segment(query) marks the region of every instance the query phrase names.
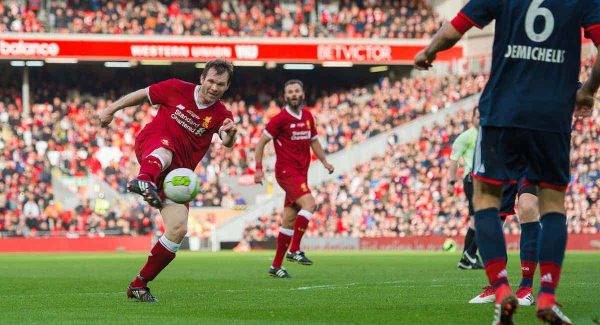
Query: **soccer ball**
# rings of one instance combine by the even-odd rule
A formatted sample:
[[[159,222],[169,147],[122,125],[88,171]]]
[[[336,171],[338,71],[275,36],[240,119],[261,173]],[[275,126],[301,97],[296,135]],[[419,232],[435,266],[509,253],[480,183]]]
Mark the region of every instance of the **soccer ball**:
[[[450,252],[454,252],[456,251],[457,243],[452,238],[448,238],[443,244],[442,247],[443,251]]]
[[[192,201],[196,196],[199,191],[200,183],[197,175],[192,170],[185,168],[178,168],[169,172],[164,180],[163,187],[166,197],[174,202],[182,204]]]

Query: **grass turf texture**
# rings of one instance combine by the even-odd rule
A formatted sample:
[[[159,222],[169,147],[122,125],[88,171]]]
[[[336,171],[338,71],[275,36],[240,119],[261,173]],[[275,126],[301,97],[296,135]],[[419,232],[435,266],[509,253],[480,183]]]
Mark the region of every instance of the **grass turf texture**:
[[[135,302],[126,298],[125,289],[147,257],[143,254],[84,254],[0,255],[0,302],[2,312],[0,323],[132,323],[147,322],[176,323],[313,324],[384,324],[479,324],[491,322],[493,305],[468,305],[468,300],[480,292],[486,281],[484,271],[460,271],[455,268],[460,255],[453,253],[380,252],[308,252],[308,256],[316,262],[313,267],[284,262],[293,278],[288,280],[271,278],[266,274],[273,252],[233,253],[182,253],[150,286],[160,302],[152,304]],[[565,263],[566,268],[560,281],[559,300],[566,306],[562,309],[576,324],[593,324],[592,319],[600,316],[600,253],[568,252]],[[521,307],[515,317],[516,323],[527,324],[538,323],[534,319],[535,307]],[[520,279],[518,255],[512,253],[509,257],[509,276],[514,288]],[[538,270],[534,284],[538,286]]]

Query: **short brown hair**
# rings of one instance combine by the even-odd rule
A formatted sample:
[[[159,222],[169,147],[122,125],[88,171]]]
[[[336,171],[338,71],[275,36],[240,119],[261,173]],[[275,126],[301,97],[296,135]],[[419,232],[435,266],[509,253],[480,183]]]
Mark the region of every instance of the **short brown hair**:
[[[302,89],[303,87],[303,82],[301,80],[297,79],[291,79],[287,81],[286,81],[284,85],[284,91],[287,87],[288,86],[294,84],[299,84]]]
[[[215,59],[207,62],[201,75],[205,77],[209,70],[211,69],[215,69],[216,73],[219,75],[226,73],[228,74],[228,84],[230,84],[233,76],[233,64],[230,62],[226,60],[222,59]]]

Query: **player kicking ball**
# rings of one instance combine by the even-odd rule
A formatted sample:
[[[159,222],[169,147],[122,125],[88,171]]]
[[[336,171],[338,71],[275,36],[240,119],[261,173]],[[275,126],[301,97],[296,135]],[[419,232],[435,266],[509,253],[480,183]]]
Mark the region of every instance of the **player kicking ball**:
[[[273,139],[276,154],[275,175],[278,183],[286,193],[282,221],[277,240],[276,253],[268,275],[279,278],[290,278],[289,272],[282,265],[284,256],[289,249],[286,260],[304,265],[312,265],[313,263],[300,249],[300,243],[316,207],[315,200],[308,187],[307,177],[311,154],[311,149],[331,175],[335,168],[328,163],[321,145],[318,140],[318,136],[314,119],[310,111],[303,109],[304,94],[303,85],[300,80],[293,79],[286,82],[284,88],[284,98],[286,105],[284,109],[269,121],[257,145],[255,156],[256,166],[255,183],[261,184],[264,176],[262,162],[265,145]]]
[[[176,203],[165,198],[162,188],[163,180],[170,170],[181,168],[194,170],[209,148],[214,134],[218,134],[226,147],[232,147],[235,141],[237,130],[231,113],[219,100],[229,87],[233,73],[233,66],[227,61],[218,59],[207,62],[200,78],[200,85],[186,82],[176,79],[166,80],[128,94],[110,105],[98,115],[102,126],[109,125],[115,113],[123,108],[142,104],[147,101],[153,105],[159,105],[158,113],[154,119],[144,127],[135,139],[135,153],[138,161],[141,165],[139,175],[128,183],[128,191],[141,195],[151,206],[159,209],[164,220],[165,232],[151,250],[146,263],[127,289],[127,297],[144,302],[154,302],[158,300],[151,294],[147,285],[174,259],[183,239],[187,232],[188,214],[188,205]]]
[[[578,80],[581,64],[581,27],[600,49],[600,0],[470,0],[450,23],[444,24],[427,47],[415,56],[415,68],[425,70],[430,67],[438,52],[451,48],[461,39],[464,33],[474,26],[482,27],[496,20],[490,77],[479,101],[481,120],[473,165],[476,239],[489,282],[495,291],[494,324],[510,324],[519,303],[508,283],[506,244],[498,218],[503,185],[516,183],[523,167],[526,171],[525,180],[539,187],[539,208],[541,228],[537,244],[540,269],[540,289],[537,299],[537,318],[549,324],[572,324],[571,320],[560,310],[555,294],[559,283],[567,239],[565,192],[570,179],[570,143],[573,114],[577,116],[590,116],[594,103],[594,96],[600,86],[600,60],[596,59],[590,77],[579,90]]]

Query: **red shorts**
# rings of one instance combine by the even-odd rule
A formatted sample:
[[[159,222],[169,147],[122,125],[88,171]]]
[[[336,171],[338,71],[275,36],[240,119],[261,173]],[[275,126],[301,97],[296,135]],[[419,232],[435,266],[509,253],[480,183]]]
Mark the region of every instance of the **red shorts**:
[[[170,171],[179,168],[183,168],[194,169],[182,163],[180,157],[176,154],[177,150],[176,150],[173,142],[168,135],[156,134],[148,134],[140,133],[135,140],[135,152],[137,160],[141,164],[142,160],[152,153],[155,149],[162,148],[168,149],[173,153],[171,165],[160,174],[156,185],[158,189],[160,197],[164,201],[166,198],[163,188],[163,183],[166,176]]]
[[[284,206],[289,207],[297,208],[295,201],[306,194],[311,194],[310,190],[307,183],[307,176],[296,175],[290,174],[292,175],[276,175],[276,179],[278,183],[282,188],[286,194]]]

